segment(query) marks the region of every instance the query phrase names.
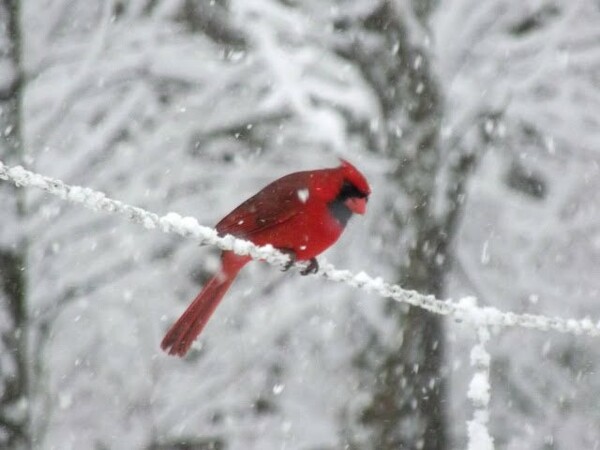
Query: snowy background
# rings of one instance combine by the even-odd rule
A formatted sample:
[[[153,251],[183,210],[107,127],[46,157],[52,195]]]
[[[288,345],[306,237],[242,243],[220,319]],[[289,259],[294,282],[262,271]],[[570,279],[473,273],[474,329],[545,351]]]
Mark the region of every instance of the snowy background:
[[[480,304],[520,312],[600,319],[600,5],[595,0],[388,0],[195,0],[6,0],[0,4],[0,160],[87,187],[161,214],[176,210],[209,226],[266,183],[292,171],[336,165],[338,155],[349,159],[364,171],[374,190],[366,216],[353,219],[340,241],[325,257],[338,266],[368,272],[439,297],[477,296]],[[467,424],[474,412],[467,393],[473,372],[469,355],[478,338],[474,329],[343,286],[254,263],[245,269],[186,360],[168,357],[158,348],[162,336],[218,265],[217,252],[184,239],[142,229],[113,216],[97,214],[34,190],[18,189],[0,181],[0,448],[79,449],[378,449],[464,449],[467,444]],[[492,358],[489,430],[497,449],[600,449],[600,392],[598,339],[524,330],[493,332],[487,345]]]

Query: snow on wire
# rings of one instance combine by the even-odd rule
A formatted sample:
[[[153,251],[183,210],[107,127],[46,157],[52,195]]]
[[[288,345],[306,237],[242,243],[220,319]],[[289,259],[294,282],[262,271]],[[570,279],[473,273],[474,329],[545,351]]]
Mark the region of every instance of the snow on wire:
[[[213,245],[223,250],[229,250],[241,255],[249,255],[252,259],[265,261],[275,266],[284,266],[290,258],[269,245],[261,247],[250,242],[228,235],[221,238],[215,229],[200,225],[194,217],[184,217],[172,212],[162,216],[109,198],[103,193],[87,188],[68,185],[61,181],[29,171],[20,166],[10,167],[0,161],[0,179],[11,181],[17,186],[36,187],[67,201],[80,204],[94,211],[104,211],[124,216],[132,222],[139,224],[148,229],[158,229],[166,233],[175,233],[187,238],[192,238],[203,244]],[[327,279],[343,283],[364,290],[374,292],[383,297],[422,308],[433,313],[452,317],[456,320],[468,322],[478,327],[517,327],[579,335],[600,336],[600,322],[595,323],[589,318],[579,319],[568,319],[530,314],[518,314],[511,312],[503,312],[493,307],[477,307],[475,299],[469,296],[458,301],[436,299],[430,295],[425,295],[413,290],[407,290],[397,285],[385,282],[381,277],[374,278],[364,272],[354,274],[347,270],[340,270],[327,263],[322,263],[317,274]],[[299,268],[306,267],[302,262],[294,265]]]
[[[488,425],[490,414],[489,410],[490,398],[490,371],[491,357],[486,348],[486,344],[490,339],[490,333],[486,326],[477,328],[478,344],[472,348],[470,358],[475,371],[468,388],[467,396],[472,402],[474,409],[473,419],[467,422],[468,444],[467,450],[494,450],[494,439],[489,435]]]

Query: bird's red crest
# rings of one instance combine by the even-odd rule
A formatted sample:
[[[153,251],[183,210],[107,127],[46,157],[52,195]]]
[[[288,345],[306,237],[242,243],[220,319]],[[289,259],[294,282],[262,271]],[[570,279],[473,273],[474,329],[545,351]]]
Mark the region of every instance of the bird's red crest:
[[[341,166],[343,172],[344,178],[354,185],[361,193],[367,196],[371,193],[370,187],[366,179],[362,173],[358,169],[345,159],[340,158]]]

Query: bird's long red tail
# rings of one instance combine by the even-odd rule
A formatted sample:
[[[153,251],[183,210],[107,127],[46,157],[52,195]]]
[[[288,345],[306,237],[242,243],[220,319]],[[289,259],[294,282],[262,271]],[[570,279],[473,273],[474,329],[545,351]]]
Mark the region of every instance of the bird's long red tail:
[[[168,331],[161,343],[161,348],[171,355],[185,356],[195,339],[201,332],[239,272],[249,259],[237,256],[230,253],[225,253],[222,258],[222,268],[203,288],[190,305]]]

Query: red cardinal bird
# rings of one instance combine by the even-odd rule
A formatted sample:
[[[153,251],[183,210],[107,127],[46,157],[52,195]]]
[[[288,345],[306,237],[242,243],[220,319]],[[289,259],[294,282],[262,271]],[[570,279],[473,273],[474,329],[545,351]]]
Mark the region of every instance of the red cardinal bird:
[[[292,173],[273,182],[237,207],[215,226],[220,236],[228,234],[251,241],[259,246],[268,244],[291,256],[288,268],[297,260],[301,261],[308,260],[309,264],[302,274],[315,273],[318,269],[317,256],[337,241],[353,213],[364,215],[370,190],[369,185],[364,176],[349,162],[342,160],[340,167]],[[221,255],[222,268],[204,287],[191,304],[166,334],[161,344],[162,349],[173,355],[184,356],[207,322],[242,267],[252,259],[247,256],[240,256],[225,250]]]

